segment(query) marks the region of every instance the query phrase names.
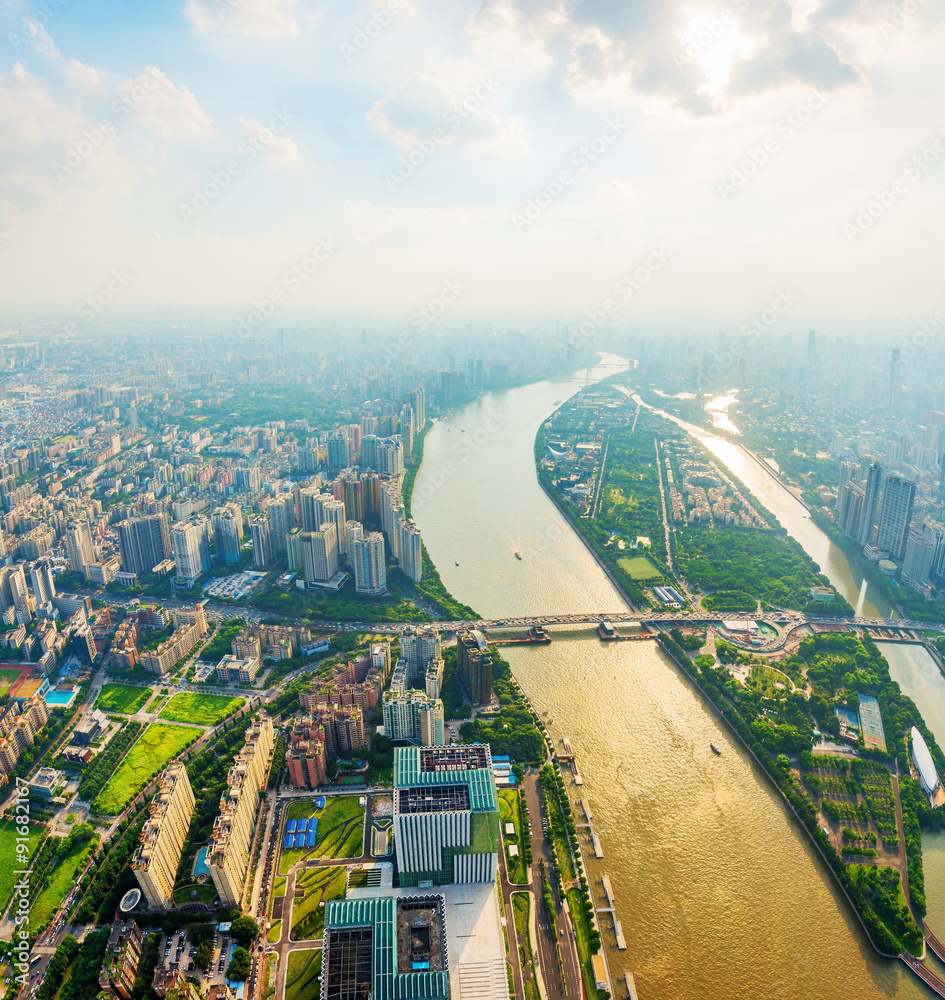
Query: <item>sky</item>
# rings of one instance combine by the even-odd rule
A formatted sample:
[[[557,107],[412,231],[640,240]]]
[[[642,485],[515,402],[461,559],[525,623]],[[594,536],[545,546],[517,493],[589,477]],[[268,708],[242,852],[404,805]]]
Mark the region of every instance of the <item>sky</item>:
[[[608,325],[649,322],[735,323],[774,304],[786,325],[815,316],[854,332],[858,324],[898,327],[944,308],[939,234],[945,213],[945,8],[934,0],[792,0],[643,0],[481,0],[336,0],[0,0],[0,328],[49,319],[100,326],[127,315],[232,324],[258,309],[274,327],[329,319],[398,324],[432,305],[442,324],[487,318],[502,327],[529,316],[576,324],[589,315]]]

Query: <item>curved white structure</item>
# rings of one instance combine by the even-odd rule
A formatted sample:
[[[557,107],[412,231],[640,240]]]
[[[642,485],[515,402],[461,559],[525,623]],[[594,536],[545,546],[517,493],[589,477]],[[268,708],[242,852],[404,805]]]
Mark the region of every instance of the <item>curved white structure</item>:
[[[141,899],[142,893],[140,889],[135,888],[128,891],[122,898],[119,908],[122,913],[127,913],[132,911],[137,906]]]
[[[923,737],[916,727],[911,729],[912,749],[912,756],[919,775],[920,781],[924,791],[930,795],[936,790],[940,783],[939,777],[927,746]]]

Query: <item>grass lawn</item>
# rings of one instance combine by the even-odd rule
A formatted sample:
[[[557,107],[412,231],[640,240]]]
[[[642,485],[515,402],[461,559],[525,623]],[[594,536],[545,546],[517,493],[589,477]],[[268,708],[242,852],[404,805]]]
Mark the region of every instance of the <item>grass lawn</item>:
[[[160,714],[160,718],[180,722],[188,722],[208,726],[214,725],[240,708],[245,703],[243,698],[184,692],[173,697]]]
[[[195,900],[209,904],[217,895],[217,891],[215,887],[211,882],[203,885],[197,883],[193,883],[175,890],[173,894],[174,902],[180,905],[191,901],[191,894],[196,893]]]
[[[12,819],[0,820],[0,913],[4,910],[9,902],[18,877],[13,870],[29,866],[20,862],[28,860],[16,853],[17,836],[16,831],[17,823]],[[33,857],[46,829],[42,827],[30,825],[28,836],[29,858]]]
[[[95,707],[106,713],[134,714],[146,704],[152,693],[151,689],[119,684],[105,684],[101,691]]]
[[[510,858],[506,850],[506,859],[509,877],[510,881],[517,884],[523,884],[527,882],[527,873],[523,859],[521,855],[522,847],[518,792],[514,789],[503,789],[499,791],[500,819],[502,827],[503,840],[507,846],[514,844],[519,847],[520,855],[516,858]],[[505,827],[508,822],[513,822],[515,833],[510,835],[505,832]]]
[[[591,963],[591,956],[589,943],[591,930],[585,913],[581,904],[581,895],[577,887],[567,890],[567,899],[575,931],[585,990],[588,1000],[598,1000],[599,995],[595,985],[595,979]]]
[[[645,556],[638,556],[634,557],[622,557],[617,561],[620,568],[624,570],[633,580],[645,580],[663,576],[662,572]]]
[[[320,985],[319,980],[322,962],[322,950],[315,950],[294,951],[289,954],[284,993],[285,1000],[314,1000],[319,994]]]
[[[178,753],[199,734],[198,730],[162,724],[153,724],[144,731],[92,804],[90,812],[103,815],[117,815],[134,796]]]
[[[293,938],[297,940],[315,939],[321,936],[324,925],[324,908],[321,904],[327,900],[344,898],[347,871],[342,867],[321,867],[299,872],[296,883],[296,889],[305,891],[302,900],[293,899],[291,933]]]
[[[55,866],[50,869],[48,880],[31,906],[30,917],[30,927],[35,929],[49,919],[75,883],[77,874],[84,863],[91,849],[91,841],[86,841],[74,845],[65,856],[57,859]]]
[[[19,677],[24,668],[9,669],[3,667],[0,671],[0,696],[2,696]]]
[[[293,865],[304,858],[319,858],[324,857],[336,859],[361,857],[363,849],[364,823],[365,809],[361,807],[357,796],[339,796],[327,798],[325,809],[316,811],[313,800],[297,800],[290,805],[286,819],[318,818],[318,840],[313,848],[292,848],[280,852],[279,874],[285,875]],[[283,843],[285,832],[284,826],[281,831]]]

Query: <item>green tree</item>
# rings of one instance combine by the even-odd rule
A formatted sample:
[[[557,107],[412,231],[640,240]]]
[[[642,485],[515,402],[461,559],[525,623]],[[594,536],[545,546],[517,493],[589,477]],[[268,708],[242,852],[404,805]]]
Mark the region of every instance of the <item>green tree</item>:
[[[237,947],[228,965],[226,974],[229,979],[236,981],[244,981],[248,978],[250,967],[250,957],[249,953],[245,948]]]
[[[260,929],[255,919],[247,915],[238,918],[232,922],[230,931],[231,935],[241,947],[249,948],[253,941],[260,933]]]

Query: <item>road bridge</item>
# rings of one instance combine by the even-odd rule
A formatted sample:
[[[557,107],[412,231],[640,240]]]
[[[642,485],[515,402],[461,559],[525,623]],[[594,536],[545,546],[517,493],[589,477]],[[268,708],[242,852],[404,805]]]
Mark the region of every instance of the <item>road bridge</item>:
[[[407,627],[429,628],[448,632],[463,629],[494,630],[563,626],[595,628],[603,622],[614,624],[667,625],[707,625],[722,622],[761,622],[788,630],[806,625],[823,627],[846,626],[914,633],[921,633],[927,630],[943,632],[945,628],[939,623],[894,619],[857,617],[825,617],[787,612],[768,612],[764,613],[661,610],[648,609],[643,611],[595,611],[565,614],[551,614],[531,616],[514,616],[501,619],[475,619],[402,623],[328,622],[309,626],[316,631],[359,631],[398,635]]]

